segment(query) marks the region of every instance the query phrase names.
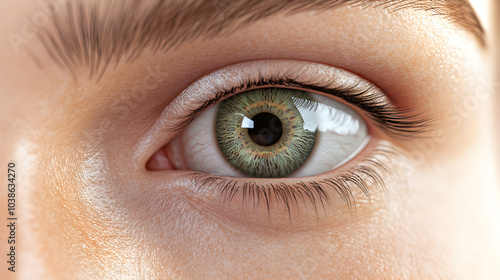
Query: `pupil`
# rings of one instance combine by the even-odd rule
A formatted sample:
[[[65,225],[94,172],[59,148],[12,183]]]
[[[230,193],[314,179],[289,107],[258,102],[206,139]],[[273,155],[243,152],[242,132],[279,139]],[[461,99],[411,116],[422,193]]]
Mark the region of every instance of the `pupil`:
[[[278,142],[282,135],[282,124],[278,117],[272,114],[268,113],[262,113],[255,115],[252,119],[254,123],[254,129],[248,129],[249,137],[257,144],[263,146],[270,146]]]

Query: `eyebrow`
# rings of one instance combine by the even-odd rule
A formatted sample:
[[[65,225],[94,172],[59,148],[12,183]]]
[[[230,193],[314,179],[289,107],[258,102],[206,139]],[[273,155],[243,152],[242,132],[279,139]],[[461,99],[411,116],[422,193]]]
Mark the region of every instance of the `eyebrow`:
[[[52,12],[51,23],[36,34],[51,59],[62,68],[67,70],[76,78],[76,70],[82,67],[88,69],[90,80],[94,77],[100,78],[112,63],[116,65],[122,60],[131,61],[137,58],[146,49],[156,52],[178,47],[184,43],[198,39],[211,39],[228,34],[257,21],[279,14],[291,15],[303,12],[322,11],[346,5],[387,9],[391,12],[406,9],[426,11],[435,16],[442,16],[475,36],[484,47],[485,43],[485,33],[475,12],[468,0],[190,0],[158,0],[150,2],[141,0],[110,1],[90,4],[82,1],[68,1],[63,12],[57,10],[53,3],[50,7]]]

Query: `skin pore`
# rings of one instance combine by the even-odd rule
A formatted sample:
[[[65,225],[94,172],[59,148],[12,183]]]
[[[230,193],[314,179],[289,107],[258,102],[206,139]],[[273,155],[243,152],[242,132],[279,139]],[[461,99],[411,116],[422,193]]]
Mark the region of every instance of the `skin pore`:
[[[80,62],[70,62],[69,55],[54,59],[38,36],[50,28],[49,23],[28,34],[16,49],[7,35],[13,32],[22,35],[26,19],[32,20],[44,9],[34,0],[28,2],[2,1],[0,10],[8,11],[0,20],[0,29],[4,39],[0,41],[0,129],[2,136],[0,152],[3,167],[12,161],[16,162],[18,207],[17,256],[16,274],[10,273],[4,260],[0,272],[1,279],[498,279],[500,256],[500,217],[495,134],[495,80],[492,76],[494,65],[493,1],[470,1],[486,31],[485,43],[474,33],[448,18],[409,8],[395,10],[347,5],[320,11],[306,10],[287,15],[279,13],[216,36],[186,40],[175,48],[155,52],[148,47],[134,59],[124,59],[89,78],[89,67],[82,52]],[[165,156],[156,158],[158,168],[145,168],[153,157],[183,132],[172,128],[222,87],[235,87],[262,74],[289,74],[301,77],[303,84],[331,69],[342,69],[354,74],[356,80],[370,83],[384,93],[386,99],[402,108],[412,108],[423,119],[430,119],[428,132],[402,137],[388,133],[354,105],[349,105],[365,118],[373,139],[364,150],[343,166],[306,180],[337,178],[374,157],[390,168],[382,174],[385,192],[368,181],[370,199],[358,188],[351,188],[355,208],[349,207],[333,189],[328,190],[331,205],[318,209],[309,201],[296,203],[289,209],[277,202],[257,207],[237,196],[227,205],[216,188],[207,184],[198,189],[185,170],[166,170]],[[2,184],[2,221],[6,221],[7,193]],[[7,252],[6,227],[2,226],[1,252]],[[55,1],[58,15],[64,15],[67,4]],[[294,185],[298,179],[287,178],[276,181]],[[260,184],[269,183],[270,179],[253,180]],[[5,183],[8,177],[2,172],[0,179]],[[145,8],[154,1],[144,0]],[[98,1],[84,1],[90,6]]]

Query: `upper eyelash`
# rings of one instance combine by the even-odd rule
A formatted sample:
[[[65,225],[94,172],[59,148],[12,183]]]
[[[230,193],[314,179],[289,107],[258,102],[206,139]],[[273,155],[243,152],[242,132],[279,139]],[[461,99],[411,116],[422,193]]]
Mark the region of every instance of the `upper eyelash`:
[[[356,210],[356,202],[352,188],[359,188],[365,197],[371,201],[373,188],[388,196],[383,177],[387,177],[397,167],[393,165],[393,158],[401,155],[399,151],[387,144],[382,144],[373,151],[373,155],[361,163],[333,178],[326,178],[319,180],[307,182],[302,181],[294,184],[287,184],[282,182],[260,185],[250,180],[239,182],[230,178],[196,172],[188,174],[194,182],[194,186],[199,189],[209,187],[215,188],[223,199],[224,204],[230,204],[235,195],[241,195],[243,205],[247,200],[253,202],[254,210],[263,200],[267,209],[268,215],[271,215],[271,203],[282,204],[291,219],[293,209],[298,209],[299,202],[307,200],[313,205],[317,218],[319,208],[326,212],[327,206],[331,206],[331,200],[328,190],[333,189],[350,210]]]
[[[413,137],[426,132],[430,131],[433,122],[432,118],[422,116],[422,113],[415,113],[414,108],[407,108],[397,107],[386,101],[383,97],[373,93],[370,88],[356,86],[344,87],[333,87],[330,85],[318,85],[311,83],[304,83],[288,77],[277,77],[265,78],[260,76],[256,81],[249,80],[238,86],[225,90],[216,91],[214,97],[204,102],[198,108],[193,110],[179,123],[173,127],[173,131],[178,131],[184,128],[201,113],[221,100],[231,96],[238,92],[260,87],[269,86],[297,87],[303,90],[309,90],[323,93],[340,99],[363,110],[379,127],[391,135],[406,138]]]

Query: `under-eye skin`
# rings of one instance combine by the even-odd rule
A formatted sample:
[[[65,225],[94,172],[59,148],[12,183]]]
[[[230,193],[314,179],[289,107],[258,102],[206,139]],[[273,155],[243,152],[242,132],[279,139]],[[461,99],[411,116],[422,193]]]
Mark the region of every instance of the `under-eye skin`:
[[[215,191],[225,203],[229,203],[237,197],[245,204],[256,206],[265,205],[268,210],[281,207],[291,213],[291,209],[305,204],[312,205],[315,211],[328,205],[333,197],[338,196],[350,207],[356,207],[352,190],[357,189],[369,199],[375,190],[385,190],[384,179],[397,175],[397,167],[393,164],[402,158],[401,151],[389,142],[374,139],[372,144],[367,145],[371,138],[370,130],[377,129],[388,138],[398,138],[402,140],[421,135],[430,130],[432,119],[411,108],[401,108],[392,103],[382,92],[366,82],[340,84],[336,81],[318,81],[301,78],[299,74],[293,75],[289,70],[287,74],[259,75],[256,80],[249,79],[234,87],[217,89],[212,98],[200,102],[199,107],[187,113],[172,129],[182,132],[159,151],[171,163],[167,169],[192,171],[184,174],[195,188]],[[343,111],[344,126],[349,133],[342,134],[334,129],[331,138],[321,146],[321,133],[316,130],[307,131],[300,108],[308,108],[313,112],[318,111],[318,107],[326,101]],[[347,163],[363,150],[367,150],[362,157],[341,172],[330,172]],[[329,149],[324,147],[333,147],[344,136],[346,143],[353,143],[349,149]],[[277,129],[268,133],[259,133],[254,126]],[[338,150],[348,150],[336,159],[334,157]],[[293,136],[300,140],[295,147],[291,144]],[[371,128],[363,128],[363,123],[369,123]],[[315,153],[320,155],[318,160]]]

